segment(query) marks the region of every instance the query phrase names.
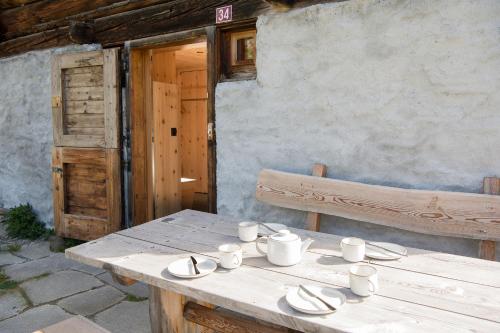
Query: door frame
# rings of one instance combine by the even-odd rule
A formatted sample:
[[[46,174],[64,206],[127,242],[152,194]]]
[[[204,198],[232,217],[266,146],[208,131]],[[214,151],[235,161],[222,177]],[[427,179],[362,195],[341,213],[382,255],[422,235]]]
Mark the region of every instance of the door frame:
[[[145,193],[137,193],[138,189],[134,188],[135,167],[134,154],[134,140],[137,140],[137,136],[134,130],[134,121],[133,123],[134,110],[137,106],[134,96],[134,71],[134,52],[163,47],[180,45],[204,41],[207,43],[207,89],[208,93],[207,104],[207,124],[212,122],[214,130],[213,139],[207,141],[208,183],[208,204],[210,213],[217,213],[216,163],[215,107],[215,87],[217,80],[216,26],[210,26],[208,27],[173,33],[145,38],[126,42],[124,50],[125,55],[124,60],[127,64],[128,72],[125,93],[126,106],[125,110],[128,118],[131,153],[130,154],[130,177],[128,189],[128,197],[130,201],[132,224],[135,225],[152,220],[151,212],[146,212],[146,216],[142,213],[142,217],[136,215],[136,197]],[[152,198],[148,192],[146,200],[150,206]],[[152,188],[146,190],[152,191]]]

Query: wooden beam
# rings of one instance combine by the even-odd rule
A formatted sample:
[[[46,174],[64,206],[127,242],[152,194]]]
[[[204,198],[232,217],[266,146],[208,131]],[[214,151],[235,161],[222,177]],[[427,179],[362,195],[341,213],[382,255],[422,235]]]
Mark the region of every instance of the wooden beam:
[[[469,193],[415,190],[373,185],[287,173],[273,170],[263,170],[260,174],[257,185],[256,198],[263,202],[282,207],[327,214],[426,234],[486,240],[500,240],[500,196]]]
[[[215,9],[227,3],[223,0],[171,0],[166,3],[162,3],[142,8],[134,9],[108,16],[99,17],[94,20],[95,41],[106,47],[119,45],[126,41],[163,34],[208,26],[215,24]],[[5,57],[32,50],[66,45],[72,42],[69,36],[69,22],[65,21],[61,24],[46,25],[41,32],[8,40],[0,44],[0,57]],[[263,0],[236,0],[232,2],[233,8],[233,21],[247,20],[255,17],[270,10],[271,6]],[[73,19],[82,21],[90,19],[91,15],[73,16]],[[4,15],[0,20],[6,20]],[[9,22],[3,22],[8,26]]]
[[[36,33],[69,26],[72,21],[87,21],[108,16],[113,15],[162,3],[171,3],[173,0],[155,0],[133,1],[101,0],[88,1],[74,0],[41,0],[19,7],[6,10],[0,13],[0,19],[8,28],[6,34],[6,38],[11,39]]]
[[[69,32],[69,37],[71,41],[77,44],[89,44],[95,42],[94,26],[92,23],[80,22],[71,22]]]
[[[496,242],[487,240],[481,240],[479,244],[479,258],[489,260],[496,261]],[[500,178],[494,177],[485,177],[483,180],[483,193],[493,195],[500,195]]]
[[[220,333],[252,333],[256,332],[263,333],[274,333],[297,332],[297,331],[283,327],[267,323],[259,322],[252,318],[230,312],[226,310],[209,308],[193,302],[189,302],[184,306],[183,316],[186,320],[208,328]]]
[[[306,222],[306,229],[308,230],[320,232],[320,219],[321,218],[319,213],[312,212],[308,212]],[[325,177],[327,172],[327,168],[326,165],[317,163],[313,167],[312,176],[321,177]]]

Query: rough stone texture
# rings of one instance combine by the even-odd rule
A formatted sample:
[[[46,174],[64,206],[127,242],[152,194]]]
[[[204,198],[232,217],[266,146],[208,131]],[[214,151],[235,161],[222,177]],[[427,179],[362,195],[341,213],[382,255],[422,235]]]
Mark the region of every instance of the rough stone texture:
[[[22,257],[34,260],[50,256],[50,255],[55,254],[49,250],[49,242],[45,241],[37,241],[28,244],[22,247],[16,254]]]
[[[71,313],[87,316],[97,313],[115,304],[124,299],[125,295],[116,289],[110,286],[106,286],[92,290],[69,297],[62,300],[56,304]]]
[[[149,318],[149,307],[147,301],[143,301],[141,302],[123,302],[114,306],[111,308],[100,313],[95,316],[95,322],[99,325],[112,332],[131,333],[147,333],[151,332]]]
[[[53,218],[52,208],[51,163],[52,130],[51,119],[51,86],[50,82],[51,56],[56,53],[96,49],[96,45],[86,45],[31,52],[22,55],[4,59],[0,59],[0,93],[1,97],[0,110],[0,184],[0,207],[11,207],[26,202],[30,202],[42,220],[51,225]]]
[[[124,286],[114,281],[109,273],[105,273],[97,276],[97,277],[103,281],[124,292],[131,295],[142,298],[147,298],[149,295],[149,290],[147,285],[141,282],[137,282],[134,284],[130,286]]]
[[[72,260],[66,259],[62,253],[57,253],[45,258],[39,260],[31,261],[19,264],[7,266],[4,270],[7,275],[14,281],[23,281],[43,274],[57,272],[57,271],[66,270],[79,265],[80,264]]]
[[[24,299],[21,294],[17,291],[10,291],[6,292],[0,292],[0,321],[5,319],[16,315],[25,309],[27,305]]]
[[[500,93],[500,1],[366,0],[353,0],[344,2],[324,4],[261,17],[257,23],[257,80],[219,83],[216,92],[218,213],[222,214],[281,222],[300,227],[304,225],[305,213],[271,207],[255,201],[256,178],[261,168],[272,168],[310,175],[312,164],[320,161],[328,166],[328,177],[409,188],[451,190],[479,192],[484,176],[500,176],[500,159],[496,158],[500,141]],[[399,242],[407,245],[473,256],[477,256],[477,241],[426,236],[341,219],[323,218],[323,231]]]
[[[12,264],[21,263],[25,261],[25,259],[15,256],[8,252],[0,252],[0,266],[8,265]]]
[[[0,322],[0,333],[31,333],[37,330],[48,326],[69,318],[71,315],[67,313],[56,305],[44,305],[29,310],[18,316]]]
[[[35,305],[53,301],[61,298],[98,287],[104,285],[101,281],[92,276],[80,272],[72,271],[62,271],[42,278],[30,280],[25,282],[20,285],[24,290],[31,301]]]

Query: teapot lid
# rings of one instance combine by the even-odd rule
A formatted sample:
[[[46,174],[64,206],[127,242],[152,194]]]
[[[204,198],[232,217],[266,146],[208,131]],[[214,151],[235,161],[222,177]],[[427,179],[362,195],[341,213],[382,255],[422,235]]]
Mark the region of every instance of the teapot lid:
[[[275,234],[270,237],[270,238],[274,240],[283,242],[294,241],[299,239],[299,236],[290,232],[289,230],[283,229],[284,230],[279,230],[278,233]]]

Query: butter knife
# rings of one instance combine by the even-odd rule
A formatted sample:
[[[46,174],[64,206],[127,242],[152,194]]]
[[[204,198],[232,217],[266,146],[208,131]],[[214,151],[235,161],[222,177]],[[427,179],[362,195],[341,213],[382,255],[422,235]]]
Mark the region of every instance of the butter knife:
[[[306,294],[319,300],[320,301],[330,309],[334,311],[336,311],[336,307],[309,289],[303,285],[299,285],[299,288],[305,292]]]
[[[190,256],[192,262],[194,267],[195,273],[196,275],[200,274],[200,272],[197,267],[197,263],[196,259],[192,256]]]
[[[370,242],[365,242],[369,245],[377,248],[382,249],[388,252],[389,252],[402,256],[408,256],[407,253],[401,253],[397,251],[392,250],[387,248]]]

